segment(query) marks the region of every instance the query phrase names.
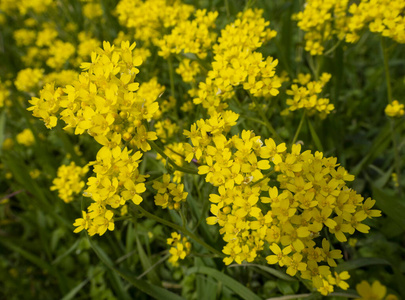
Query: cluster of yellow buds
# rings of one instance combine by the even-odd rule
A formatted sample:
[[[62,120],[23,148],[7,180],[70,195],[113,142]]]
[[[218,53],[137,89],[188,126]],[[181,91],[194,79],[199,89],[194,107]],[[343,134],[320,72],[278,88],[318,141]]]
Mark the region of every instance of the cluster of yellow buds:
[[[194,6],[185,4],[178,0],[171,1],[161,0],[150,0],[146,1],[140,0],[120,0],[115,10],[121,24],[129,29],[134,29],[134,38],[148,44],[157,42],[163,35],[162,33],[167,32],[168,28],[175,26],[181,22],[184,22],[189,19],[194,10]]]
[[[196,61],[192,61],[189,59],[182,59],[176,71],[179,75],[181,75],[183,81],[189,83],[193,82],[194,84],[196,81],[196,76],[200,73],[201,69],[199,63]]]
[[[234,93],[232,88],[243,84],[243,88],[255,96],[262,96],[266,97],[278,95],[278,89],[281,85],[280,81],[275,75],[275,67],[279,62],[270,57],[264,60],[262,54],[254,51],[275,36],[276,32],[267,28],[270,22],[262,18],[263,10],[255,9],[256,10],[249,9],[238,14],[235,22],[226,26],[222,31],[217,43],[213,46],[214,60],[212,63],[212,70],[208,72],[205,82],[200,82],[196,97],[194,99],[194,104],[202,104],[204,108],[208,109],[210,114],[213,110],[221,111],[227,107],[226,100],[231,99]]]
[[[207,55],[207,50],[211,48],[216,39],[216,33],[211,30],[215,27],[215,22],[219,12],[208,12],[205,10],[197,10],[194,14],[194,20],[185,20],[178,23],[168,35],[164,35],[163,39],[156,41],[157,46],[160,47],[159,55],[167,59],[172,54],[179,54],[183,51],[185,53],[191,53],[202,59],[204,59]]]
[[[44,70],[35,68],[34,69],[30,68],[26,68],[18,72],[17,77],[14,82],[15,86],[16,86],[17,90],[22,91],[29,93],[32,92],[36,92],[43,84]]]
[[[53,186],[49,189],[52,191],[57,190],[59,198],[63,200],[66,204],[74,200],[74,196],[78,195],[82,190],[85,184],[83,178],[87,173],[89,169],[87,165],[83,167],[77,166],[73,161],[68,165],[63,165],[58,168],[57,173],[57,177],[53,181]]]
[[[118,145],[111,149],[105,145],[97,154],[97,160],[91,163],[95,176],[89,178],[87,184],[88,188],[82,193],[86,197],[90,197],[94,201],[88,208],[88,213],[85,219],[77,219],[75,224],[79,223],[82,227],[88,231],[90,235],[98,234],[103,235],[107,229],[112,230],[109,226],[114,223],[112,210],[108,209],[110,207],[114,209],[124,206],[129,199],[138,206],[144,199],[140,196],[146,189],[144,182],[147,176],[140,174],[138,168],[142,154],[139,150],[132,155],[132,150],[128,150],[126,147],[122,150]]]
[[[379,33],[383,36],[388,37],[399,43],[405,43],[405,18],[404,14],[405,10],[405,3],[401,0],[362,0],[359,4],[353,3],[349,8],[350,17],[347,24],[349,33],[346,36],[346,41],[354,43],[358,41],[360,37],[359,32],[368,25],[371,32]]]
[[[350,43],[354,43],[359,40],[363,29],[368,26],[369,30],[374,33],[378,33],[383,36],[388,37],[399,43],[405,43],[405,18],[404,13],[405,9],[405,5],[404,1],[398,0],[362,0],[357,3],[351,3],[347,0],[330,0],[326,1],[318,0],[307,0],[302,11],[293,16],[293,19],[298,21],[298,25],[305,33],[305,49],[312,55],[323,55],[326,43],[336,37],[340,40],[344,40]]]
[[[186,256],[190,254],[191,248],[191,244],[186,237],[182,237],[179,233],[174,232],[172,233],[171,234],[171,238],[167,238],[167,244],[171,246],[169,252],[171,255],[168,261],[174,266],[177,266],[180,259],[183,260]]]
[[[385,114],[390,117],[396,118],[404,116],[405,113],[404,104],[400,104],[397,100],[394,100],[394,101],[386,106],[385,110]]]
[[[9,100],[9,98],[10,92],[8,88],[8,84],[3,82],[0,79],[0,108],[4,106],[7,100]]]
[[[158,191],[155,197],[155,204],[162,207],[164,209],[166,208],[179,210],[182,202],[186,201],[188,193],[184,191],[184,184],[176,184],[170,181],[170,177],[171,178],[170,174],[163,174],[162,182],[155,180],[153,183],[153,188]]]
[[[323,73],[319,81],[311,81],[310,82],[311,78],[310,74],[299,74],[297,80],[294,80],[296,83],[291,86],[291,89],[286,92],[289,95],[294,97],[286,100],[286,102],[289,107],[282,114],[286,114],[290,111],[294,111],[300,109],[305,109],[309,115],[319,114],[320,118],[324,119],[334,108],[333,104],[329,103],[329,99],[325,98],[321,98],[318,96],[321,92],[326,83],[331,79],[331,75],[327,73]]]
[[[28,128],[26,128],[16,136],[16,139],[17,143],[28,147],[34,144],[35,143],[35,139],[33,134],[31,130]]]
[[[326,1],[320,0],[307,0],[304,6],[304,10],[293,16],[293,19],[298,20],[298,27],[305,32],[305,50],[309,52],[312,55],[322,55],[324,51],[324,46],[326,42],[330,40],[335,36],[340,40],[344,39],[347,25],[347,12],[348,0],[330,0]]]

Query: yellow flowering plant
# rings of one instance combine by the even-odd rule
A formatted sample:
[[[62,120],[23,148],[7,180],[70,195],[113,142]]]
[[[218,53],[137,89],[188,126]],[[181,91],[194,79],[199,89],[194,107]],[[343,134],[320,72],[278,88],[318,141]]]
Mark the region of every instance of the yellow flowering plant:
[[[6,58],[0,65],[0,173],[3,196],[0,201],[1,246],[0,263],[7,271],[0,278],[6,284],[0,295],[13,299],[49,299],[83,297],[98,299],[235,299],[286,299],[334,297],[372,299],[398,299],[405,296],[401,281],[405,278],[399,263],[403,255],[399,248],[405,227],[403,220],[404,113],[402,76],[403,6],[399,1],[366,0],[355,3],[348,1],[227,1],[138,0],[92,1],[65,0],[43,2],[0,2],[0,20]],[[376,38],[365,39],[369,34],[379,38],[382,60],[375,60]],[[32,279],[31,289],[16,288],[17,277],[25,288]]]

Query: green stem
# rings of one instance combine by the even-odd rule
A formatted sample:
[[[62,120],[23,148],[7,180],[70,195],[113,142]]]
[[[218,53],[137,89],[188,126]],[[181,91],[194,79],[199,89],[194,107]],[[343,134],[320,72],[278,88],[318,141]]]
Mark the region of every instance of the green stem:
[[[225,5],[227,16],[228,20],[229,19],[231,14],[230,15],[230,10],[229,1],[227,0],[225,0]]]
[[[403,196],[402,195],[401,178],[401,161],[398,149],[398,145],[397,140],[395,136],[395,131],[394,120],[390,120],[390,125],[391,133],[393,144],[394,152],[395,168],[397,175],[397,179],[398,183],[397,188],[399,195]]]
[[[250,96],[250,93],[249,95],[250,99],[254,102],[256,109],[258,112],[263,121],[266,125],[266,126],[273,135],[278,141],[278,142],[282,141],[281,137],[278,134],[274,128],[268,120],[264,113],[262,109],[260,109],[259,104],[255,97],[254,96]]]
[[[203,241],[201,239],[185,228],[181,226],[161,218],[147,211],[139,205],[136,206],[131,204],[131,208],[135,208],[142,212],[145,216],[167,226],[179,231],[188,236],[196,242],[204,247],[208,250],[220,257],[224,257],[224,254],[214,248]]]
[[[397,175],[398,183],[398,192],[401,196],[402,194],[401,183],[401,161],[399,153],[398,148],[397,140],[395,136],[395,131],[394,120],[390,119],[390,126],[393,145],[394,151],[395,168]],[[389,70],[389,61],[388,56],[387,49],[384,37],[381,37],[381,43],[383,58],[385,75],[386,79],[387,89],[388,103],[392,103],[393,100],[392,95],[391,82]]]
[[[392,101],[392,96],[391,83],[389,70],[388,57],[387,50],[384,37],[382,37],[381,40],[381,44],[383,56],[384,66],[386,81],[387,86],[387,90],[388,102],[391,103]]]
[[[170,56],[168,60],[169,73],[170,81],[171,91],[171,95],[174,99],[175,97],[174,80],[174,73],[172,59]]]
[[[293,139],[292,144],[296,144],[295,143],[298,137],[301,130],[303,124],[305,120],[306,113],[305,109],[304,111],[301,118],[299,125]]]
[[[164,158],[165,158],[168,163],[176,170],[186,173],[193,174],[198,174],[198,170],[190,168],[178,166],[172,159],[167,156],[164,152],[157,144],[152,141],[148,140],[150,141],[147,141],[151,147],[153,149],[158,153]]]

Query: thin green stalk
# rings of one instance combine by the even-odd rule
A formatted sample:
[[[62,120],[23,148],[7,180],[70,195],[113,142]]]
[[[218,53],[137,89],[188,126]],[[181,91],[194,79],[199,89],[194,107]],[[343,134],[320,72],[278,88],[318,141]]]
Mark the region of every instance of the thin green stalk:
[[[397,188],[399,195],[403,196],[402,195],[401,178],[401,161],[399,153],[397,140],[395,136],[394,120],[390,120],[390,126],[392,139],[393,143],[394,153],[395,166],[395,170],[397,174],[397,179],[398,183]]]
[[[263,111],[263,110],[260,109],[259,104],[255,97],[251,97],[249,94],[249,96],[254,103],[257,110],[262,120],[266,125],[266,126],[273,135],[279,142],[283,140],[281,138],[278,134],[274,128],[268,120]]]
[[[306,113],[305,110],[304,111],[301,118],[300,122],[293,139],[292,144],[296,144],[295,143],[298,137],[301,130],[303,124],[305,120]]]
[[[169,75],[170,79],[171,95],[174,99],[175,97],[174,80],[174,73],[172,59],[170,56],[168,59]]]
[[[185,167],[178,166],[172,159],[167,156],[164,152],[157,144],[152,141],[147,141],[151,147],[153,149],[158,153],[164,158],[165,158],[168,163],[176,170],[186,173],[193,174],[198,174],[198,170]]]
[[[229,1],[227,0],[225,0],[225,5],[227,16],[228,20],[229,19],[231,15],[230,10]]]
[[[395,168],[397,175],[398,183],[398,193],[402,196],[401,179],[401,161],[398,149],[397,138],[396,140],[395,133],[394,120],[390,120],[390,127],[393,145],[394,151]],[[392,97],[391,80],[389,70],[389,60],[388,56],[387,49],[384,37],[381,37],[381,43],[383,58],[387,90],[388,103],[392,103],[393,98]]]
[[[145,216],[167,226],[179,231],[188,236],[196,242],[206,248],[206,249],[220,257],[224,257],[224,254],[223,254],[214,248],[203,241],[194,234],[185,228],[181,226],[161,218],[147,211],[139,205],[135,206],[131,204],[131,208],[133,207],[137,209],[142,212]]]
[[[391,82],[389,70],[388,57],[388,55],[385,40],[383,36],[381,39],[381,44],[383,56],[384,66],[386,81],[387,86],[387,90],[388,102],[391,103],[392,101],[392,97]]]

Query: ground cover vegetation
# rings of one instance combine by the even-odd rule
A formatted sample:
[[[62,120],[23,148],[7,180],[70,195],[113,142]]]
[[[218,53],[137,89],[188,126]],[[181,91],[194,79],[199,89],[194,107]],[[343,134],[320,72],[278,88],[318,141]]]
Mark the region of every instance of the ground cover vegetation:
[[[405,70],[405,2],[398,0],[309,0],[305,1],[199,0],[80,0],[0,1],[0,193],[0,261],[1,299],[227,299],[405,299],[405,220],[405,124],[404,120]]]

